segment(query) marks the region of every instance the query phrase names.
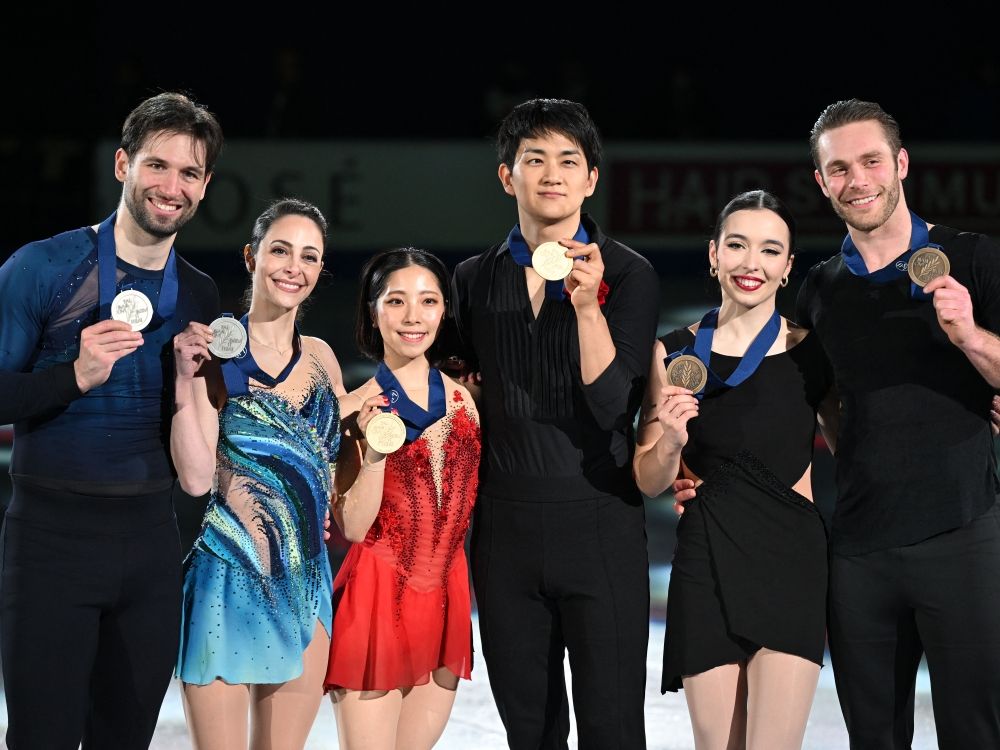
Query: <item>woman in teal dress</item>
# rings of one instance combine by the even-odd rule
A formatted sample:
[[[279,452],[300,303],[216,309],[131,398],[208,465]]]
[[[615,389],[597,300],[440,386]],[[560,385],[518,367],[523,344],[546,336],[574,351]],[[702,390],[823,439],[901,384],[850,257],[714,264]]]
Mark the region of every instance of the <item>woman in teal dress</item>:
[[[253,280],[251,307],[241,322],[248,339],[245,350],[227,360],[211,354],[212,328],[195,323],[175,338],[176,402],[171,445],[180,483],[191,495],[213,491],[200,533],[185,564],[181,641],[177,666],[193,745],[200,750],[239,747],[303,747],[321,702],[331,626],[331,572],[324,544],[324,527],[331,490],[331,468],[339,447],[339,396],[345,394],[339,365],[330,347],[318,339],[299,335],[295,324],[300,304],[311,294],[322,268],[326,222],[317,208],[302,201],[285,198],[271,205],[257,220],[243,257]]]

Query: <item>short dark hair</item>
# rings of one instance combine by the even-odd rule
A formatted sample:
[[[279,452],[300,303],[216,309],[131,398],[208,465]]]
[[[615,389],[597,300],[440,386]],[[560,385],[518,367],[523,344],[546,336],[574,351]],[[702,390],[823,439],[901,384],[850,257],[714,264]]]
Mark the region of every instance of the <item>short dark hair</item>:
[[[512,168],[516,160],[518,147],[525,138],[536,138],[553,133],[561,134],[576,142],[583,151],[589,170],[599,166],[603,154],[600,133],[585,107],[581,104],[566,99],[547,99],[539,98],[524,102],[515,107],[500,123],[496,138],[497,157],[500,163]]]
[[[893,157],[897,157],[902,146],[899,126],[896,120],[877,103],[851,99],[836,102],[825,108],[811,129],[809,142],[811,155],[816,169],[822,171],[819,161],[818,146],[819,139],[826,131],[857,122],[874,121],[880,124]]]
[[[765,209],[774,212],[787,226],[789,233],[789,255],[793,255],[795,251],[796,235],[796,222],[793,215],[784,203],[774,195],[766,190],[759,189],[741,193],[729,201],[719,214],[711,238],[718,244],[720,240],[722,229],[729,216],[740,210],[758,210]]]
[[[284,216],[293,215],[302,216],[313,221],[319,229],[323,240],[323,251],[325,249],[328,227],[327,222],[321,211],[314,205],[306,201],[296,198],[287,197],[273,201],[257,218],[251,231],[250,246],[255,254],[258,250],[261,242],[273,223]]]
[[[141,150],[150,136],[160,133],[187,135],[204,145],[206,173],[212,173],[223,144],[222,130],[214,115],[205,107],[183,94],[174,92],[165,92],[144,100],[129,114],[123,126],[120,146],[130,160]]]
[[[365,356],[375,361],[381,361],[384,356],[384,343],[380,332],[373,319],[374,306],[379,297],[384,293],[390,276],[396,271],[411,266],[419,266],[428,270],[435,276],[445,303],[445,313],[434,341],[427,351],[427,359],[434,365],[439,355],[438,348],[445,325],[450,323],[451,317],[448,299],[449,289],[449,275],[445,264],[431,252],[411,247],[402,247],[382,251],[370,258],[362,268],[356,317],[355,338],[358,349]]]

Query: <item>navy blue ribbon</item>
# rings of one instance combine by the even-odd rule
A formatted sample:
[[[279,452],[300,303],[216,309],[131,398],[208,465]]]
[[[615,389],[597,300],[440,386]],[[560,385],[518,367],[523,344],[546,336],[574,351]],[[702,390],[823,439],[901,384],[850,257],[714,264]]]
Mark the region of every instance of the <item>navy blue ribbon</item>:
[[[424,410],[410,399],[390,369],[382,362],[378,366],[375,376],[376,381],[389,401],[388,405],[380,407],[383,412],[395,412],[402,420],[406,426],[406,442],[411,442],[419,438],[425,429],[443,417],[447,410],[443,380],[440,371],[430,367],[428,379],[429,394],[428,399],[428,409]]]
[[[277,377],[273,377],[262,370],[256,362],[250,348],[250,336],[248,315],[244,315],[239,321],[247,332],[247,343],[244,350],[231,359],[222,363],[221,368],[228,395],[232,397],[243,395],[249,392],[249,382],[251,378],[268,388],[272,388],[283,382],[289,375],[301,357],[301,345],[299,332],[296,325],[293,336],[293,352],[290,361]]]
[[[515,225],[509,234],[507,240],[507,244],[513,258],[519,266],[531,266],[531,251],[521,232],[519,225]],[[560,301],[565,298],[565,280],[547,280],[545,284],[545,298]],[[581,222],[573,240],[586,244],[590,243],[589,235]]]
[[[117,256],[114,229],[117,214],[116,210],[98,226],[98,291],[100,320],[111,319],[111,305],[117,293]],[[146,330],[154,330],[172,317],[175,311],[178,295],[178,279],[175,252],[171,247],[164,269],[157,305],[152,321]]]
[[[929,231],[926,222],[910,210],[911,224],[911,234],[908,249],[891,263],[884,267],[873,272],[869,272],[861,255],[848,232],[842,244],[841,252],[848,270],[855,276],[862,277],[879,284],[889,283],[907,275],[909,259],[916,250],[926,247],[941,249],[941,245],[929,242]],[[930,295],[925,294],[922,288],[910,281],[910,296],[914,299],[929,299]]]
[[[686,346],[668,356],[665,363],[682,355],[691,355],[697,357],[706,367],[708,374],[708,380],[704,389],[695,394],[697,398],[701,398],[711,385],[713,389],[736,387],[750,377],[758,368],[777,339],[781,326],[779,313],[775,310],[750,344],[735,370],[724,380],[715,374],[709,365],[713,340],[718,319],[719,307],[707,312],[699,325],[693,346]]]

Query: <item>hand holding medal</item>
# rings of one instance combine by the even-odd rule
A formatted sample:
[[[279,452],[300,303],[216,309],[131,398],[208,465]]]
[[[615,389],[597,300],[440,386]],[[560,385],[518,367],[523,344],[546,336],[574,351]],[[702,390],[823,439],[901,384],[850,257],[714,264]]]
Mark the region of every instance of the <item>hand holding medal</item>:
[[[599,246],[595,243],[585,243],[574,240],[568,239],[562,241],[561,245],[565,246],[565,252],[572,252],[572,269],[565,281],[565,287],[571,302],[577,309],[591,305],[599,306],[600,302],[599,295],[605,269]]]
[[[924,293],[932,296],[932,301],[939,324],[950,340],[957,347],[962,348],[984,332],[979,329],[975,321],[973,307],[969,290],[950,275],[943,275],[932,279],[923,288]]]
[[[946,254],[936,246],[925,246],[912,253],[907,264],[907,270],[912,283],[921,288],[925,295],[931,295],[939,324],[952,343],[960,347],[967,343],[977,332],[969,290],[950,276],[950,262]]]
[[[663,431],[663,438],[672,449],[682,449],[688,441],[687,423],[691,419],[699,415],[699,401],[688,388],[672,385],[668,385],[660,389],[660,399],[653,410],[655,417]]]
[[[600,258],[600,249],[592,242],[582,222],[573,238],[559,241],[542,242],[532,250],[523,236],[518,224],[512,229],[507,238],[507,246],[515,263],[523,267],[530,267],[545,280],[545,299],[561,302],[576,289],[589,280],[590,274],[585,273],[581,276],[577,272],[588,265],[587,260],[591,261],[591,274],[599,269],[594,295],[600,305],[604,303],[603,295],[609,290],[602,280],[604,268]],[[577,305],[578,301],[586,301],[586,295],[579,295],[572,304]]]
[[[175,369],[178,376],[184,379],[194,378],[203,362],[211,358],[210,353],[212,337],[212,329],[207,325],[193,321],[188,324],[185,330],[175,336],[173,340]]]
[[[132,353],[143,344],[142,334],[132,330],[128,324],[118,321],[104,320],[82,329],[78,359],[73,363],[78,388],[84,393],[106,382],[116,361]]]
[[[952,343],[961,348],[977,335],[978,329],[975,322],[971,297],[967,288],[950,276],[951,266],[947,255],[937,246],[931,245],[922,247],[911,254],[907,263],[907,272],[913,284],[922,289],[923,294],[931,296],[939,324]],[[914,233],[920,241],[926,241],[927,232],[918,217],[913,216]]]
[[[374,396],[376,408],[381,409],[381,413],[369,417],[363,430],[370,448],[384,454],[395,452],[406,442],[417,439],[422,431],[445,415],[447,410],[442,377],[439,370],[431,368],[428,373],[428,387],[429,395],[428,408],[424,409],[410,399],[392,372],[383,361],[376,370],[375,380],[386,395]],[[368,399],[364,404],[369,405],[374,400]],[[359,428],[361,423],[359,414]]]
[[[99,224],[97,234],[98,300],[101,322],[81,330],[80,354],[74,364],[77,385],[83,393],[106,382],[116,361],[133,352],[143,344],[143,338],[139,332],[153,324],[156,328],[172,317],[176,308],[178,284],[175,254],[172,247],[166,259],[156,308],[144,293],[134,289],[124,289],[118,293],[117,256],[114,233],[117,210]]]

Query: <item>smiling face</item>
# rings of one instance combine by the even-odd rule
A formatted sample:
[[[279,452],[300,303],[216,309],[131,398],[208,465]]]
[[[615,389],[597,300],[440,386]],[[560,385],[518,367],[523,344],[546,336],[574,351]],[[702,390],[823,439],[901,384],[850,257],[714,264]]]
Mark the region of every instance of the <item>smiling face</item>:
[[[596,167],[589,169],[583,152],[578,143],[557,131],[533,138],[524,138],[520,143],[513,165],[500,164],[499,177],[506,193],[516,197],[520,213],[541,224],[555,224],[579,213],[585,198],[593,194],[599,176]]]
[[[421,265],[410,265],[395,271],[389,275],[384,291],[374,302],[373,314],[382,339],[386,361],[397,364],[423,356],[436,338],[445,310],[444,296],[434,273]]]
[[[253,303],[266,302],[282,310],[293,310],[306,299],[314,288],[323,266],[323,233],[312,219],[296,214],[288,214],[276,219],[265,233],[256,251],[248,244],[244,250],[247,267],[253,276]]]
[[[193,217],[205,193],[211,174],[205,171],[205,145],[185,134],[161,133],[151,134],[136,154],[130,155],[120,148],[115,156],[115,175],[123,184],[123,200],[125,207],[137,226],[153,238],[168,239]]]
[[[754,307],[763,302],[773,299],[783,277],[788,276],[792,263],[789,228],[777,213],[768,209],[742,209],[734,212],[727,217],[716,240],[710,241],[709,256],[711,265],[718,269],[718,277],[723,296],[746,307]]]
[[[868,232],[883,226],[899,207],[903,181],[908,171],[908,154],[902,147],[894,157],[881,125],[873,120],[864,120],[825,131],[816,142],[819,167],[815,172],[815,177],[824,195],[829,198],[834,211],[852,228]]]

